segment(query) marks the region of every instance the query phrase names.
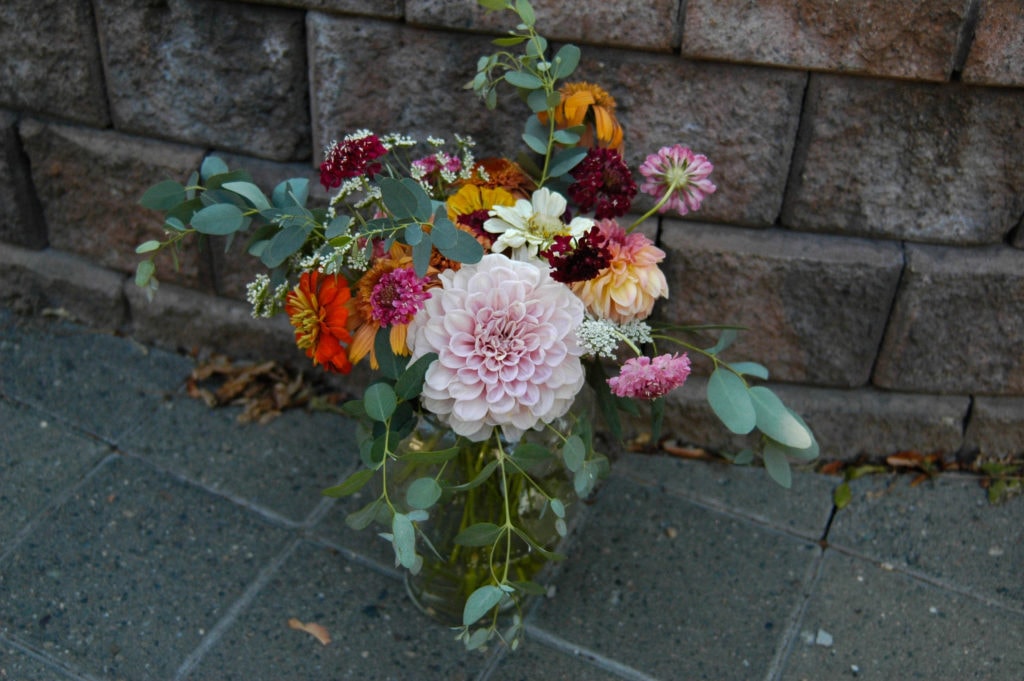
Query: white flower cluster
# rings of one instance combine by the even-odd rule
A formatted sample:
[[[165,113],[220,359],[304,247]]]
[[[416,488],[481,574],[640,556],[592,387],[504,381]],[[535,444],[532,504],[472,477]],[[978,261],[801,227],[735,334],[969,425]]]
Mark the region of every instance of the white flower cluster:
[[[620,326],[609,320],[587,317],[577,331],[578,340],[585,353],[598,358],[616,359],[616,350],[621,342],[626,341],[637,346],[652,342],[651,327],[644,321],[635,319]]]
[[[288,290],[287,285],[283,283],[272,289],[269,277],[265,274],[258,274],[255,279],[246,286],[246,298],[252,307],[251,315],[255,318],[270,318],[283,307]]]
[[[417,144],[417,140],[409,136],[398,133],[389,133],[380,137],[382,145],[389,151],[395,148],[411,148]]]

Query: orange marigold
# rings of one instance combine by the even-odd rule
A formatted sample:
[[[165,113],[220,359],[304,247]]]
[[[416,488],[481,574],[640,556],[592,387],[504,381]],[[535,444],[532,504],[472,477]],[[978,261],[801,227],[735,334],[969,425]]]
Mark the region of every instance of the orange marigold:
[[[587,148],[596,146],[621,151],[623,144],[623,130],[615,114],[616,102],[610,94],[598,85],[585,82],[566,83],[560,90],[561,101],[555,110],[555,118],[558,128],[564,128],[585,125],[586,129],[578,145]],[[541,120],[546,122],[546,114],[540,113]]]
[[[352,338],[347,328],[349,313],[348,303],[351,297],[348,283],[343,277],[326,275],[314,271],[302,273],[298,283],[286,298],[285,309],[291,324],[296,329],[295,334],[296,343],[316,365],[322,365],[329,371],[348,374],[352,367],[347,354]]]

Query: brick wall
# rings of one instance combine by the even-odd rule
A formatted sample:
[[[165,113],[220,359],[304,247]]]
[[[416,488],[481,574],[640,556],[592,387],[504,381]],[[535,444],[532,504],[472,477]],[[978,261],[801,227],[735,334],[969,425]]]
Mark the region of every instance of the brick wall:
[[[718,190],[692,220],[664,219],[649,226],[667,252],[673,296],[661,313],[676,321],[710,320],[750,325],[737,349],[771,367],[779,391],[809,419],[828,459],[912,449],[924,452],[1014,454],[1024,450],[1024,5],[1017,0],[917,0],[900,4],[875,0],[683,0],[533,0],[545,35],[585,47],[580,73],[616,95],[632,164],[662,145],[683,142],[713,159]],[[9,0],[0,6],[0,39],[6,47],[0,70],[0,285],[5,304],[23,310],[62,307],[87,323],[130,331],[140,339],[178,346],[208,345],[234,353],[296,357],[284,324],[252,321],[241,298],[245,283],[256,270],[236,245],[190,252],[152,305],[132,287],[133,245],[159,232],[159,220],[135,204],[145,187],[162,178],[182,179],[211,151],[250,168],[263,185],[313,172],[323,143],[358,128],[445,136],[473,134],[485,154],[514,147],[525,111],[512,101],[492,116],[461,87],[508,18],[488,15],[468,0]],[[734,444],[712,423],[697,381],[672,399],[669,427],[679,438],[718,448]]]

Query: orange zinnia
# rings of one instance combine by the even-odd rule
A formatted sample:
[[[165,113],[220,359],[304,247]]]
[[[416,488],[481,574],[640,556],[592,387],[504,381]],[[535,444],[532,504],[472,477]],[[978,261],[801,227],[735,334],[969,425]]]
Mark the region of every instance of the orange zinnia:
[[[298,283],[286,298],[285,309],[291,323],[296,329],[295,335],[296,343],[316,365],[323,365],[327,370],[346,374],[350,372],[352,367],[347,354],[347,347],[353,342],[347,327],[349,312],[347,304],[352,296],[347,282],[343,277],[323,275],[313,271],[303,273]]]
[[[623,130],[616,117],[615,112],[616,103],[613,97],[598,85],[584,82],[566,83],[560,90],[561,101],[555,110],[555,120],[559,128],[564,128],[585,125],[586,129],[577,146],[588,148],[595,146],[621,151],[623,143]],[[546,114],[540,113],[540,119],[546,122]]]

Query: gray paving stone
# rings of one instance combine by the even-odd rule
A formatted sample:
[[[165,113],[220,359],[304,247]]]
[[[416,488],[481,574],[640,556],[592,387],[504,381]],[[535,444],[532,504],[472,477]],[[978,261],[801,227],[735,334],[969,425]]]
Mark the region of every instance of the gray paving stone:
[[[446,627],[422,616],[408,600],[401,582],[345,560],[334,551],[306,542],[299,547],[186,679],[190,681],[249,681],[255,679],[351,679],[361,681],[471,681],[487,660],[482,654],[466,652]],[[329,632],[332,641],[324,646],[306,632],[290,629],[287,622],[293,617],[304,623],[318,623]]]
[[[359,460],[352,421],[335,414],[293,409],[265,424],[241,424],[236,420],[242,408],[211,409],[197,399],[179,397],[162,404],[145,424],[125,437],[121,444],[123,450],[142,456],[162,467],[169,468],[207,487],[247,501],[300,524],[315,510],[322,499],[321,491],[337,483]]]
[[[795,474],[792,488],[787,490],[774,483],[761,468],[734,466],[724,462],[693,461],[664,455],[627,454],[620,457],[613,463],[612,474],[621,475],[646,485],[656,486],[674,496],[679,496],[711,508],[747,516],[755,521],[814,540],[823,536],[833,509],[832,494],[838,482],[837,478],[809,473]]]
[[[1019,643],[1024,633],[1024,615],[995,608],[974,599],[947,591],[896,572],[883,570],[876,564],[831,551],[825,555],[823,571],[800,625],[799,633],[780,678],[784,681],[814,681],[822,679],[923,680],[965,680],[1008,681],[1019,678],[1024,665],[1024,650]]]
[[[101,469],[58,510],[40,530],[21,543],[0,568],[0,631],[87,673],[105,679],[170,679],[180,664],[256,578],[262,568],[284,548],[285,532],[263,523],[231,503],[162,475],[140,462],[117,458]]]
[[[190,369],[192,363],[184,357],[148,348],[128,340],[74,325],[55,323],[23,327],[0,346],[0,385],[7,396],[32,405],[41,411],[106,440],[115,441],[152,414],[167,396],[180,388]]]
[[[4,510],[0,515],[0,556],[9,547],[20,529],[35,519],[60,494],[74,484],[109,452],[108,448],[75,432],[41,412],[0,398],[0,474],[0,505]]]
[[[819,551],[816,545],[718,514],[650,488],[618,478],[611,480],[588,510],[588,518],[555,578],[556,596],[537,605],[535,625],[555,635],[659,679],[713,679],[721,681],[764,678]]]
[[[534,681],[541,679],[548,681],[620,681],[622,677],[603,670],[590,663],[582,656],[576,656],[546,648],[540,644],[527,639],[520,649],[503,657],[494,670],[486,677],[487,681]]]
[[[852,483],[853,497],[848,506],[836,514],[828,539],[831,544],[897,567],[906,568],[961,589],[1024,611],[1024,583],[1020,576],[1020,567],[1024,562],[1024,541],[1020,529],[1024,520],[1024,506],[1019,499],[997,506],[990,505],[977,477],[943,474],[932,482],[910,487],[910,476],[865,477]]]
[[[0,679],[16,681],[78,681],[77,679],[31,656],[0,640]]]

